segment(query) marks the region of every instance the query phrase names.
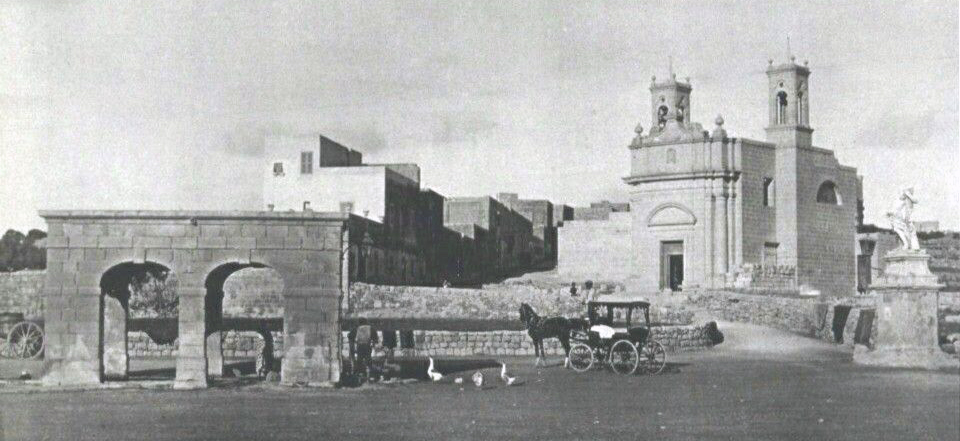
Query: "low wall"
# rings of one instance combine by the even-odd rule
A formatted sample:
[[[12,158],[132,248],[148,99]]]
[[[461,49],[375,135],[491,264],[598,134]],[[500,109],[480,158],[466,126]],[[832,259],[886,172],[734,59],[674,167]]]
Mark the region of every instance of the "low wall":
[[[478,332],[438,331],[419,331],[413,331],[414,348],[397,350],[397,355],[410,356],[476,356],[481,355],[490,356],[494,355],[505,356],[534,356],[532,341],[525,331],[513,331],[509,330]],[[708,325],[686,325],[686,326],[651,327],[651,337],[661,343],[667,352],[693,351],[708,348],[714,345]],[[563,349],[558,339],[549,339],[544,341],[544,348],[548,355],[563,355]],[[345,343],[342,348],[344,357],[349,355],[349,346]],[[343,341],[347,342],[347,332],[343,332]]]
[[[256,358],[262,346],[262,339],[258,333],[250,331],[227,331],[224,336],[222,343],[224,358]],[[128,332],[128,353],[130,357],[146,358],[161,357],[171,357],[177,355],[178,341],[168,344],[159,344],[150,339],[146,333],[140,331]],[[279,332],[272,332],[274,343],[274,355],[278,358],[282,357],[283,351],[283,334]]]
[[[743,322],[776,328],[805,336],[816,337],[822,333],[825,326],[827,305],[818,299],[796,298],[735,293],[724,291],[691,291],[687,294],[690,303],[713,313],[723,320]]]
[[[0,273],[0,312],[23,313],[25,319],[34,320],[42,319],[43,311],[42,290],[45,278],[45,270],[25,270],[16,272]]]
[[[519,307],[521,303],[529,303],[540,316],[582,317],[586,315],[586,306],[582,303],[583,297],[571,297],[566,287],[548,288],[520,284],[489,286],[482,289],[471,289],[372,285],[355,283],[350,286],[348,319],[362,317],[403,321],[453,320],[514,322],[519,326]],[[693,310],[680,306],[661,307],[655,304],[650,308],[651,322],[665,324],[690,324],[693,316]]]

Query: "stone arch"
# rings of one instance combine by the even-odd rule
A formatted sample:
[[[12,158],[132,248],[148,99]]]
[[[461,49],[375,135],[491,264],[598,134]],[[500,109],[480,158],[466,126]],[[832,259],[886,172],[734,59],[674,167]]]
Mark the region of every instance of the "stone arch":
[[[782,90],[778,90],[775,96],[777,109],[776,118],[776,124],[787,124],[787,113],[788,99],[787,92],[781,89]]]
[[[174,284],[167,284],[168,281],[175,280],[175,274],[169,266],[151,261],[136,263],[132,261],[125,261],[114,264],[101,273],[99,282],[100,292],[100,322],[99,375],[101,380],[122,380],[129,377],[128,331],[131,319],[131,307],[144,310],[134,311],[138,322],[137,329],[142,329],[156,343],[172,343],[177,337],[178,298]],[[154,298],[134,299],[131,306],[132,289],[150,289]]]
[[[817,191],[816,200],[819,203],[834,205],[843,205],[842,197],[835,183],[830,180],[825,180],[819,187]]]
[[[658,206],[651,211],[646,220],[647,226],[651,227],[668,226],[695,225],[697,221],[696,217],[691,210],[682,205],[675,203],[666,203]]]
[[[269,344],[265,345],[273,348],[272,332],[282,332],[283,304],[282,296],[274,301],[270,311],[258,310],[253,305],[241,312],[228,315],[224,312],[225,287],[230,276],[249,270],[271,270],[271,276],[282,284],[279,290],[282,294],[285,284],[279,271],[268,265],[258,262],[224,262],[208,271],[204,280],[204,325],[205,329],[207,373],[212,376],[223,376],[225,367],[223,352],[223,343],[224,333],[228,331],[249,331],[258,333]],[[273,366],[272,349],[269,354],[265,354],[269,366]]]

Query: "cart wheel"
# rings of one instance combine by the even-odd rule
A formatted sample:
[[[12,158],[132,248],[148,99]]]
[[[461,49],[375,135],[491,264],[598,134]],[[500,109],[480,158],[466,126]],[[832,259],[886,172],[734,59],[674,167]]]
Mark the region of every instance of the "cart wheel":
[[[570,349],[569,357],[570,365],[575,372],[585,372],[593,366],[594,362],[593,350],[587,345],[583,343],[577,343]]]
[[[655,340],[649,340],[643,347],[642,352],[643,372],[650,374],[659,374],[664,368],[666,363],[665,360],[665,352],[663,346]]]
[[[22,359],[30,359],[35,358],[43,352],[45,342],[42,329],[36,324],[32,322],[20,322],[13,326],[8,333],[8,352],[14,357]]]
[[[619,340],[611,347],[609,356],[610,364],[614,371],[620,374],[627,375],[634,373],[639,365],[640,357],[635,345],[627,340]]]

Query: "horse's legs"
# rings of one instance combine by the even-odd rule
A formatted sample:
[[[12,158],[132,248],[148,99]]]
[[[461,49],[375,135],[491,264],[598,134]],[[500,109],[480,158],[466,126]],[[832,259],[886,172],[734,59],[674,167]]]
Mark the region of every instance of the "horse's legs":
[[[559,338],[563,347],[565,355],[564,368],[569,368],[569,354],[570,350],[569,337],[567,336],[562,336]]]
[[[539,367],[543,362],[542,358],[543,352],[542,343],[542,339],[534,339],[533,343],[535,351],[536,358],[535,362],[535,366]]]

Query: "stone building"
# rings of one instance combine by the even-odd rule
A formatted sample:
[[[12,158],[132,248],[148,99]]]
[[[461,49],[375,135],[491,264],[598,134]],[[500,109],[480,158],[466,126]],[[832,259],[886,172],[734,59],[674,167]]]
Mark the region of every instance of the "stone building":
[[[442,232],[443,196],[420,186],[420,168],[415,164],[363,164],[362,154],[319,135],[303,136],[273,136],[266,139],[266,162],[263,190],[263,203],[269,211],[313,211],[338,212],[350,215],[350,270],[351,280],[375,283],[408,284],[436,283],[446,277],[440,265],[440,251],[446,245],[441,239],[453,237]]]
[[[496,198],[506,206],[532,223],[532,236],[528,248],[532,265],[539,266],[555,264],[556,259],[556,227],[554,223],[554,208],[552,203],[547,200],[520,199],[516,193],[499,193]]]
[[[831,295],[849,295],[855,292],[856,272],[855,239],[861,183],[854,168],[840,165],[832,151],[814,146],[809,121],[809,68],[791,61],[767,67],[768,86],[762,93],[767,96],[769,118],[764,141],[729,137],[719,116],[712,131],[704,130],[701,125],[689,120],[692,88],[688,81],[678,81],[675,74],[662,81],[653,80],[650,87],[651,130],[645,135],[640,125],[631,146],[631,174],[623,179],[630,186],[631,244],[628,256],[616,251],[608,256],[593,256],[602,259],[624,259],[631,264],[630,280],[641,291],[674,290],[695,286],[716,288],[731,285],[743,266],[792,268],[797,285],[807,285]],[[563,237],[567,224],[560,231],[560,274],[581,262],[564,260]]]
[[[555,261],[556,231],[553,222],[553,206],[549,201],[519,199],[516,194],[502,193],[499,200],[488,197],[446,198],[435,191],[421,187],[419,167],[415,164],[371,164],[363,162],[362,154],[319,135],[275,136],[267,138],[264,169],[263,204],[268,211],[318,211],[349,214],[349,279],[353,281],[383,284],[430,285],[449,281],[455,283],[477,283]]]
[[[444,225],[448,228],[463,232],[467,235],[472,234],[479,254],[483,273],[492,276],[499,276],[529,268],[531,263],[531,256],[529,248],[533,235],[532,223],[528,220],[496,199],[486,196],[481,197],[461,197],[447,198],[444,207]]]

